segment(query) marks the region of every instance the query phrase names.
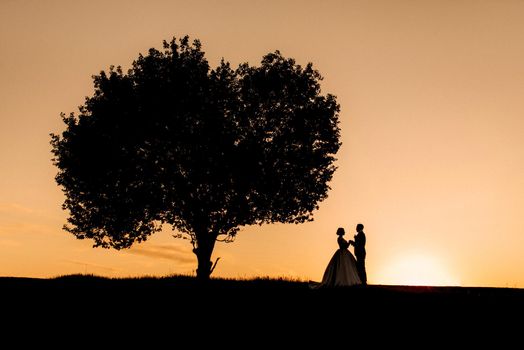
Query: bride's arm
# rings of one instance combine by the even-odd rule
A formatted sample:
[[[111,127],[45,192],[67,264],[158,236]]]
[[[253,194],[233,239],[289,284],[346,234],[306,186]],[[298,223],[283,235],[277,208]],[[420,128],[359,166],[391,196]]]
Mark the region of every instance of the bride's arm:
[[[348,248],[350,244],[343,238],[341,237],[339,237],[338,240],[339,247],[343,249],[347,249]]]

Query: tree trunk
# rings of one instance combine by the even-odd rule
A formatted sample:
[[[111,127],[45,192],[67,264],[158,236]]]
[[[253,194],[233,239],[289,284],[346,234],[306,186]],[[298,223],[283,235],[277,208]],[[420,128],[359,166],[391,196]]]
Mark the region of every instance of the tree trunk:
[[[209,280],[212,270],[212,264],[211,257],[215,244],[216,238],[213,234],[207,233],[202,235],[197,236],[197,246],[194,250],[195,255],[196,254],[198,262],[197,275],[197,279],[206,281]]]

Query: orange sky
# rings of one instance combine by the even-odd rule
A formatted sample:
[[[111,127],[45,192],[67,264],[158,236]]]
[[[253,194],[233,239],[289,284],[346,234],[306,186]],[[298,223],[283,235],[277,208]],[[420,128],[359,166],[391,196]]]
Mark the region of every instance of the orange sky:
[[[234,244],[218,244],[214,255],[221,258],[214,275],[231,277],[280,276],[319,280],[337,246],[335,231],[341,225],[351,236],[358,221],[364,223],[368,241],[367,265],[369,284],[457,284],[467,286],[524,287],[524,39],[524,2],[516,0],[354,1],[159,1],[155,0],[133,1],[25,1],[1,0],[0,13],[0,275],[48,277],[74,273],[91,273],[109,276],[165,275],[173,273],[194,273],[197,264],[188,242],[174,239],[167,230],[128,251],[93,249],[89,241],[81,241],[61,230],[67,215],[60,209],[64,198],[54,181],[56,171],[50,160],[49,133],[64,130],[59,113],[75,111],[93,91],[91,76],[113,64],[128,67],[137,56],[151,47],[160,48],[162,40],[187,34],[202,41],[205,54],[213,67],[223,56],[234,65],[246,61],[256,65],[264,54],[277,49],[303,65],[310,61],[324,75],[323,91],[337,95],[341,108],[342,146],[329,198],[322,203],[311,224],[254,226],[242,230]]]

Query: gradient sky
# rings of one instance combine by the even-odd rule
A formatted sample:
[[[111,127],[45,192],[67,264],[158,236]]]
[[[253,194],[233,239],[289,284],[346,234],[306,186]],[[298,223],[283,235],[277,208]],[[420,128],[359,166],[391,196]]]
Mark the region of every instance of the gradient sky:
[[[282,276],[319,281],[331,256],[337,248],[335,230],[342,225],[351,238],[357,223],[363,222],[367,238],[368,283],[524,287],[524,2],[519,0],[335,1],[156,1],[108,1],[0,0],[0,276],[48,277],[79,272],[110,276],[165,275],[175,273],[195,273],[196,260],[187,241],[172,239],[169,229],[156,235],[147,242],[125,251],[94,249],[91,242],[78,240],[61,229],[68,215],[61,208],[64,197],[54,180],[56,170],[51,162],[49,133],[63,131],[60,112],[71,113],[94,91],[91,76],[115,64],[128,68],[135,58],[152,47],[161,48],[162,40],[187,35],[201,40],[207,58],[214,68],[222,57],[236,65],[244,61],[256,66],[264,54],[276,50],[304,65],[311,61],[324,77],[322,93],[335,93],[341,106],[342,145],[328,199],[322,202],[312,224],[252,226],[241,230],[234,244],[217,244],[214,257],[222,257],[213,276],[235,277]]]

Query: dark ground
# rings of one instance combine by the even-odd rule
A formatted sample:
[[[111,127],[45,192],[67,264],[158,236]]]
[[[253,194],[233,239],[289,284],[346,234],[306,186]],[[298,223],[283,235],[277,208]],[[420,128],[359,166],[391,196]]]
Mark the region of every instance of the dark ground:
[[[524,333],[524,289],[468,287],[421,287],[376,285],[331,289],[311,289],[308,283],[268,279],[260,279],[247,281],[214,279],[204,285],[191,277],[144,278],[134,279],[108,279],[91,276],[67,276],[53,279],[0,278],[0,295],[2,302],[3,337],[19,329],[30,329],[32,334],[56,332],[59,340],[66,334],[91,340],[109,336],[114,341],[126,342],[145,337],[168,339],[175,342],[181,339],[189,339],[196,344],[207,341],[220,342],[233,339],[243,342],[242,335],[252,340],[243,346],[249,348],[261,348],[256,346],[275,342],[316,344],[315,339],[321,339],[349,344],[356,340],[355,334],[372,334],[365,338],[366,342],[408,344],[415,337],[421,337],[432,342],[458,340],[467,342],[492,339],[510,340]]]

